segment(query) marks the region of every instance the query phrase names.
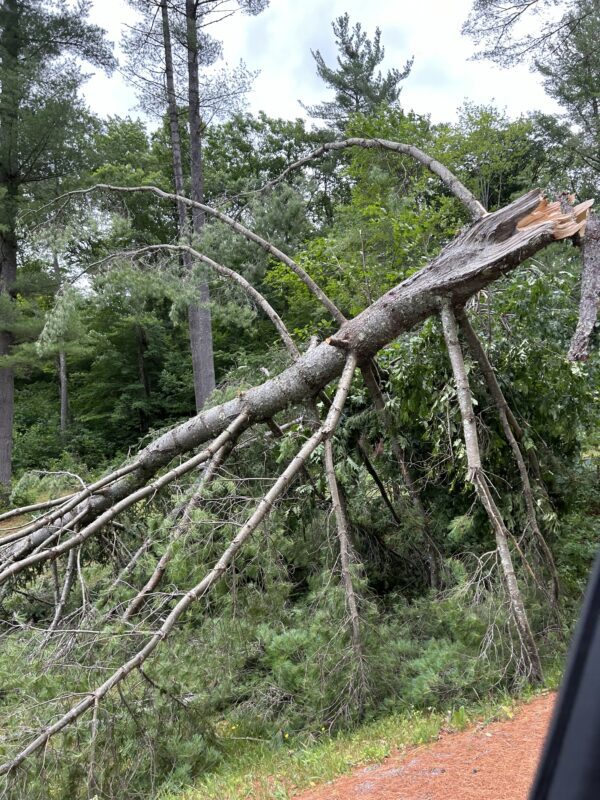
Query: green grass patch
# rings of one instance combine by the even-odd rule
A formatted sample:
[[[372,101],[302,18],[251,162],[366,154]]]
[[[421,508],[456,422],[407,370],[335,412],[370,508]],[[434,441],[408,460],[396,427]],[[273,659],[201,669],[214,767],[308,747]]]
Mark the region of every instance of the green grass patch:
[[[259,800],[288,800],[299,791],[316,786],[348,773],[357,767],[379,762],[392,753],[434,741],[442,730],[461,730],[476,723],[486,723],[501,719],[511,718],[519,701],[532,698],[534,693],[526,690],[519,699],[503,694],[472,707],[458,706],[443,712],[433,710],[423,711],[415,710],[391,715],[366,724],[351,732],[344,732],[330,738],[324,731],[320,740],[316,737],[308,741],[301,741],[283,737],[280,742],[266,741],[251,741],[235,737],[235,731],[229,731],[225,742],[226,754],[222,766],[186,790],[161,795],[161,800]],[[553,675],[548,688],[553,688],[557,680]]]

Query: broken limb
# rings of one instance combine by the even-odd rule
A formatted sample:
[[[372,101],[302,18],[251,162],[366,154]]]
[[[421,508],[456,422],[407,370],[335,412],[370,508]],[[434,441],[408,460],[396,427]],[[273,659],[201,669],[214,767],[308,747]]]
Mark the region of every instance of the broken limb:
[[[550,599],[553,605],[557,604],[560,592],[560,586],[558,574],[552,553],[539,527],[535,510],[535,502],[531,484],[523,455],[510,423],[508,413],[512,413],[496,377],[495,372],[481,343],[469,320],[466,310],[462,307],[457,309],[456,316],[461,329],[474,359],[479,366],[497,411],[505,437],[510,447],[520,475],[528,523],[534,538],[542,553],[551,576],[553,589]]]
[[[193,490],[192,494],[182,510],[181,515],[174,527],[167,546],[148,581],[129,603],[121,618],[125,622],[129,621],[140,608],[147,597],[160,583],[166,571],[173,554],[176,543],[189,527],[191,512],[201,504],[203,491],[214,477],[225,459],[235,445],[235,439],[231,439],[215,453]]]
[[[456,319],[450,299],[442,299],[440,313],[444,337],[452,368],[462,420],[468,467],[467,479],[474,485],[477,494],[487,514],[494,533],[508,595],[511,612],[521,644],[526,663],[526,670],[531,681],[535,683],[542,683],[543,677],[540,659],[516,577],[508,542],[509,534],[501,515],[492,497],[482,465],[471,391],[459,339]]]
[[[201,452],[166,473],[154,481],[129,494],[102,513],[80,531],[60,544],[50,548],[43,549],[5,567],[0,573],[0,584],[4,583],[8,578],[34,564],[49,560],[54,560],[64,553],[81,544],[115,517],[122,511],[143,499],[153,495],[169,483],[210,459],[230,438],[236,435],[248,425],[248,416],[242,412],[234,420],[209,446]]]
[[[388,140],[376,138],[370,139],[356,137],[340,141],[326,143],[287,167],[275,180],[270,182],[265,188],[272,186],[281,181],[292,171],[298,169],[332,151],[338,151],[353,147],[385,150],[408,156],[420,163],[437,176],[451,193],[466,207],[474,220],[479,219],[487,213],[485,208],[451,171],[440,162],[415,146]]]
[[[363,658],[362,653],[358,605],[352,579],[350,566],[351,556],[351,548],[349,538],[349,526],[347,516],[341,498],[335,470],[332,444],[331,439],[326,439],[324,447],[325,470],[331,498],[332,505],[336,521],[337,534],[340,550],[340,564],[350,622],[352,646],[358,663],[362,663]]]
[[[334,400],[323,424],[306,442],[274,484],[261,500],[253,513],[231,542],[211,571],[180,599],[158,630],[138,652],[118,669],[104,682],[55,722],[44,730],[13,758],[0,766],[0,775],[9,773],[31,755],[46,745],[50,738],[66,728],[103,699],[111,689],[120,684],[132,671],[141,666],[161,642],[169,636],[182,614],[198,599],[204,597],[223,576],[237,553],[272,509],[275,502],[286,490],[308,458],[323,441],[331,436],[337,425],[351,385],[356,365],[356,355],[350,354],[346,361]]]

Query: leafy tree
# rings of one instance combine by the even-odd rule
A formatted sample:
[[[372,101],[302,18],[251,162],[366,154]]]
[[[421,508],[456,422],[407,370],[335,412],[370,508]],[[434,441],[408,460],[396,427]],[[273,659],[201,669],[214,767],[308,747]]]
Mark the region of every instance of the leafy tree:
[[[346,13],[333,21],[332,26],[339,54],[337,58],[337,68],[329,67],[319,50],[311,52],[316,62],[318,74],[328,87],[335,91],[335,100],[307,107],[310,115],[331,122],[339,129],[343,129],[350,115],[360,113],[368,115],[376,110],[382,104],[393,106],[397,104],[401,90],[400,83],[408,77],[413,63],[411,58],[401,70],[393,68],[384,76],[377,68],[383,60],[385,51],[381,43],[381,31],[377,27],[373,40],[369,39],[361,24],[357,23],[350,29],[350,16]]]
[[[45,0],[6,0],[0,8],[0,192],[2,196],[0,215],[0,303],[8,310],[14,297],[20,246],[17,216],[24,199],[29,199],[49,182],[55,182],[71,168],[65,158],[65,141],[72,141],[75,123],[84,114],[76,92],[84,79],[77,58],[110,69],[114,61],[101,29],[88,23],[86,3],[80,1],[73,10],[65,1],[50,3]],[[13,369],[5,363],[0,367],[0,485],[6,486],[10,480],[14,391]],[[0,358],[9,355],[14,336],[10,321],[12,314],[5,312],[2,316],[9,324],[3,323],[0,333]]]

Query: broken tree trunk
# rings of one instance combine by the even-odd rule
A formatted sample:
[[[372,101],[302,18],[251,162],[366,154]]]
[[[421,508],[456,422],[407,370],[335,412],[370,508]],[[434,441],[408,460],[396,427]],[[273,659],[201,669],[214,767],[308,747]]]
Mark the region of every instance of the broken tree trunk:
[[[597,319],[600,300],[600,217],[595,214],[589,214],[582,246],[583,252],[583,261],[579,318],[577,328],[572,338],[568,356],[570,360],[581,361],[588,359],[590,341]]]
[[[69,502],[70,510],[60,519],[59,512],[54,512],[52,525],[29,527],[27,552],[42,545],[75,516],[87,525],[145,484],[171,461],[219,435],[239,414],[245,414],[249,425],[269,419],[286,407],[312,397],[341,373],[345,362],[345,350],[352,351],[362,363],[366,362],[396,337],[432,315],[438,313],[440,297],[447,297],[454,305],[461,305],[481,289],[510,271],[544,247],[558,239],[575,235],[584,223],[575,223],[575,213],[564,214],[546,203],[539,190],[534,190],[502,209],[479,220],[460,234],[426,267],[389,291],[355,318],[344,323],[335,336],[307,352],[285,371],[233,400],[207,410],[167,432],[142,450],[121,476],[104,486],[102,495],[96,494],[86,501],[85,507]]]
[[[440,313],[444,336],[452,368],[463,425],[464,435],[468,466],[468,479],[474,486],[477,494],[489,518],[495,537],[504,579],[506,585],[511,612],[522,647],[522,653],[525,660],[525,672],[533,683],[540,683],[544,679],[538,652],[514,570],[508,540],[510,535],[491,494],[482,465],[471,392],[462,352],[458,338],[458,329],[452,304],[449,299],[442,299]]]
[[[111,675],[99,686],[55,722],[44,730],[13,758],[0,766],[0,776],[9,773],[30,755],[46,745],[50,738],[74,722],[92,707],[96,708],[100,700],[123,681],[132,671],[140,667],[148,657],[170,633],[183,613],[196,601],[205,596],[224,575],[237,554],[271,510],[274,504],[290,485],[307,460],[320,444],[332,436],[338,423],[350,389],[357,362],[355,354],[349,354],[346,358],[336,394],[324,422],[314,434],[309,438],[261,500],[250,517],[230,543],[215,565],[198,584],[183,595],[158,629],[138,652]]]

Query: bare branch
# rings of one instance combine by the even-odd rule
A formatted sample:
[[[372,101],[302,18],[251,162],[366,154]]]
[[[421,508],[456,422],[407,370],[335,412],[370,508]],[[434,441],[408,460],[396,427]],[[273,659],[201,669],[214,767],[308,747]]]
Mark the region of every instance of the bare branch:
[[[508,418],[509,407],[499,384],[492,366],[478,336],[472,326],[464,308],[459,308],[456,314],[460,326],[473,357],[478,364],[484,377],[493,400],[507,441],[509,445],[518,468],[525,501],[528,522],[536,541],[543,553],[552,578],[553,588],[553,594],[550,598],[552,604],[556,606],[560,592],[560,586],[558,574],[552,553],[538,525],[532,488],[524,458]]]
[[[350,138],[345,140],[326,143],[289,166],[274,180],[269,183],[266,187],[274,185],[282,180],[292,171],[298,169],[330,152],[355,147],[370,149],[382,149],[409,156],[424,166],[437,176],[451,193],[467,208],[473,220],[477,220],[488,213],[484,207],[458,178],[444,165],[415,146],[377,138],[372,139],[360,138]]]
[[[542,668],[538,652],[516,577],[508,542],[510,535],[490,492],[482,467],[477,430],[470,387],[458,336],[458,330],[454,311],[450,300],[443,299],[440,314],[444,336],[453,372],[462,419],[468,466],[467,478],[474,486],[478,496],[487,514],[494,532],[514,622],[528,662],[527,667],[531,681],[538,683],[543,680]]]
[[[149,252],[184,252],[208,266],[218,274],[236,283],[264,313],[273,324],[286,348],[293,359],[299,357],[300,353],[280,316],[261,293],[256,290],[243,276],[231,269],[222,265],[188,245],[174,245],[160,244],[145,247],[134,251],[130,251],[118,254],[114,257],[136,257]]]
[[[76,190],[64,194],[57,200],[80,195],[86,195],[98,191],[110,191],[122,193],[149,193],[162,198],[197,209],[227,225],[248,240],[253,242],[290,268],[300,279],[319,302],[323,305],[338,324],[343,324],[346,318],[325,293],[300,265],[278,248],[225,213],[205,204],[174,193],[166,192],[157,187],[148,185],[144,186],[126,187],[107,184],[97,184],[89,188]]]
[[[7,774],[20,764],[30,755],[46,745],[49,739],[75,721],[107,695],[110,690],[119,684],[135,669],[142,665],[148,657],[172,631],[178,619],[198,599],[204,597],[223,576],[237,553],[272,509],[275,502],[291,483],[300,469],[321,442],[331,436],[337,425],[350,388],[357,361],[355,354],[350,354],[347,359],[334,400],[323,424],[306,442],[258,505],[252,515],[231,542],[214,567],[201,581],[181,598],[158,630],[138,652],[117,670],[103,683],[55,722],[44,730],[11,760],[0,766],[0,775]]]

